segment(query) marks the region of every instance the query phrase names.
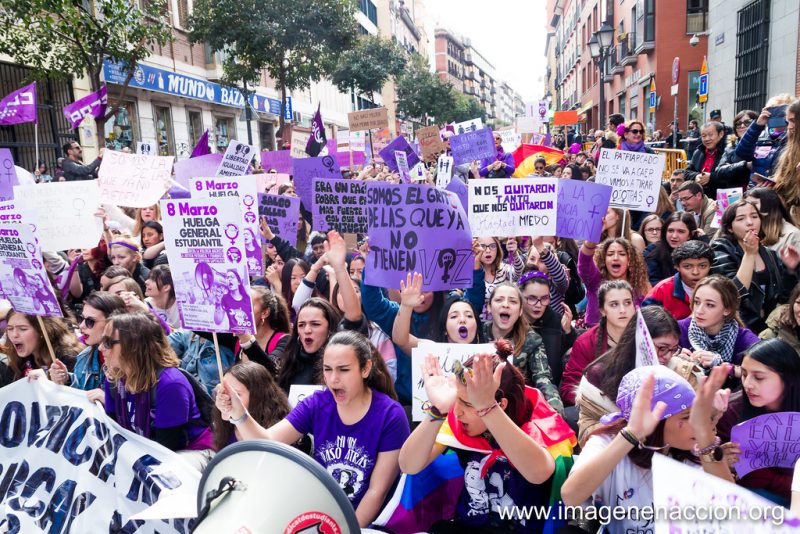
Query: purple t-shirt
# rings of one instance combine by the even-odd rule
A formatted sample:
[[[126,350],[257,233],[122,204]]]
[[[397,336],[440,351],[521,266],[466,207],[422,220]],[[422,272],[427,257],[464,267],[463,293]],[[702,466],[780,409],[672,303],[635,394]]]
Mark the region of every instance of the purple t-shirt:
[[[408,421],[400,404],[384,394],[373,390],[371,404],[365,416],[354,425],[344,425],[339,416],[336,403],[330,390],[325,389],[305,398],[288,414],[287,419],[297,431],[303,434],[313,434],[315,444],[314,457],[340,485],[356,510],[369,484],[370,478],[379,453],[400,449],[410,433]]]
[[[105,411],[124,427],[129,429],[138,434],[149,437],[153,428],[167,428],[184,425],[192,421],[198,421],[202,418],[191,386],[179,369],[172,367],[163,369],[156,384],[155,405],[150,407],[150,429],[141,429],[137,423],[136,408],[142,401],[150,399],[150,391],[134,394],[125,392],[121,384],[115,391],[119,394],[124,394],[127,408],[128,421],[121,420],[123,414],[116,415],[116,407],[113,396],[114,392],[109,387],[108,380],[104,382],[105,400]],[[188,441],[192,441],[200,435],[205,429],[201,424],[190,424],[187,429]]]

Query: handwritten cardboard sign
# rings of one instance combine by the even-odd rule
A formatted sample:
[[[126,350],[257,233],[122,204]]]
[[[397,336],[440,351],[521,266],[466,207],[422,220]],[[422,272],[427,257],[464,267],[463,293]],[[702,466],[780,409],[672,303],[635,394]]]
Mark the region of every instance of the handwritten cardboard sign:
[[[557,178],[527,178],[516,179],[469,180],[469,224],[474,237],[506,236],[555,235],[557,220]]]
[[[473,256],[471,248],[472,241],[465,213],[454,196],[449,192],[426,185],[400,184],[396,185],[380,182],[367,182],[368,233],[370,237],[370,251],[366,273],[368,284],[390,288],[399,288],[399,281],[405,278],[407,272],[420,272],[423,276],[423,291],[446,290],[471,285]]]
[[[275,235],[284,239],[294,246],[297,242],[297,236],[300,213],[300,199],[296,197],[281,196],[269,194],[259,193],[258,198],[259,202],[258,207],[259,218],[265,220],[267,224]],[[267,241],[262,238],[262,243]]]
[[[438,126],[433,125],[417,130],[415,133],[424,161],[434,161],[439,154],[445,151],[445,147],[442,140]]]
[[[358,111],[348,113],[348,120],[349,128],[351,132],[370,130],[388,127],[389,122],[388,115],[388,110],[385,108],[376,108]]]
[[[399,136],[393,140],[385,147],[380,152],[380,156],[392,172],[399,172],[399,168],[395,156],[395,152],[402,152],[406,154],[407,166],[410,169],[420,162],[419,158],[414,150],[403,136]]]
[[[740,444],[741,453],[735,467],[738,476],[742,477],[751,472],[760,469],[770,467],[780,467],[789,468],[793,467],[800,457],[800,412],[778,412],[759,416],[734,426],[731,431],[731,441]]]
[[[654,212],[657,206],[662,180],[665,158],[665,154],[652,154],[609,149],[601,149],[596,176],[596,183],[609,185],[613,188],[610,206],[620,208],[648,212]]]
[[[249,172],[250,164],[256,152],[255,147],[235,140],[232,140],[229,144],[217,170],[213,176],[241,176]]]
[[[558,180],[558,194],[556,236],[598,243],[602,232],[602,220],[606,213],[612,192],[611,186],[577,180]]]
[[[161,198],[171,185],[171,176],[174,156],[150,156],[113,151],[105,151],[99,170],[100,202],[126,207],[148,207],[154,205]]]
[[[465,133],[461,135],[455,135],[450,137],[450,146],[455,165],[459,165],[475,161],[479,161],[485,158],[495,157],[497,153],[497,149],[495,148],[493,134],[491,128],[484,128],[474,131]]]
[[[310,210],[312,205],[313,178],[338,179],[342,177],[339,164],[333,156],[329,156],[311,158],[295,159],[293,163],[293,179],[295,186],[296,192],[302,201],[305,207]]]
[[[307,158],[310,156],[306,153],[305,149],[311,136],[310,130],[296,127],[292,129],[290,148],[290,157],[297,159]]]
[[[358,180],[334,180],[315,178],[313,182],[313,217],[314,229],[326,232],[334,229],[341,234],[350,233],[367,233],[367,215],[366,186],[367,182]]]

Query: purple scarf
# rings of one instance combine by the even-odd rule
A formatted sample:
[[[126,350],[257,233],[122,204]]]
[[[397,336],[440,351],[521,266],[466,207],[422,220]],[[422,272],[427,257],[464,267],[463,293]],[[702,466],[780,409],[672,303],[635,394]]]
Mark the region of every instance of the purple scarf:
[[[497,149],[496,161],[503,161],[505,154],[502,145]]]
[[[123,380],[119,380],[116,384],[116,390],[114,393],[114,401],[116,420],[122,427],[135,433],[142,432],[140,434],[149,439],[151,430],[151,420],[150,391],[137,394],[129,394],[125,389]],[[135,404],[133,425],[131,425],[129,412],[126,400],[128,395],[132,395],[134,398],[133,403]]]
[[[623,140],[620,146],[620,149],[625,151],[640,152],[645,152],[645,145],[643,141],[636,144],[630,144],[625,140]]]

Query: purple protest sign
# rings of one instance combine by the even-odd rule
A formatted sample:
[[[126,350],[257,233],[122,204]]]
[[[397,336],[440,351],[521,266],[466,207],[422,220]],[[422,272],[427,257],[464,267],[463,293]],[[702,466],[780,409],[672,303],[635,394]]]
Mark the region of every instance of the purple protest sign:
[[[291,174],[293,169],[292,163],[292,159],[290,155],[290,150],[279,150],[277,151],[267,151],[261,152],[260,159],[262,168],[267,171],[274,169],[279,173],[287,174]]]
[[[259,193],[258,198],[259,203],[258,208],[259,218],[265,221],[275,235],[288,241],[291,245],[295,246],[297,242],[298,225],[300,216],[300,199],[296,197],[291,197]],[[262,242],[268,242],[262,236]]]
[[[455,194],[460,201],[462,209],[467,213],[469,206],[469,193],[467,185],[458,177],[454,177],[444,189]]]
[[[4,148],[0,148],[0,201],[8,201],[14,198],[13,190],[14,186],[19,184],[13,158],[10,149]]]
[[[613,189],[611,186],[577,180],[558,180],[558,191],[556,237],[569,238],[580,240],[586,240],[592,243],[599,243],[603,224],[602,220],[607,211]]]
[[[223,158],[223,154],[208,154],[201,156],[177,161],[174,165],[175,180],[179,186],[174,185],[170,190],[170,194],[171,198],[190,198],[190,183],[192,178],[208,176],[215,176],[215,173]]]
[[[10,125],[28,122],[37,122],[36,104],[37,100],[36,91],[36,82],[12,92],[0,100],[0,125]]]
[[[409,169],[413,168],[420,160],[417,154],[408,142],[403,136],[399,136],[390,142],[387,146],[380,150],[379,154],[380,156],[392,172],[399,172],[395,155],[395,151],[403,151],[406,155]]]
[[[71,124],[72,128],[77,128],[86,116],[100,117],[105,114],[107,103],[107,89],[104,84],[99,90],[88,95],[64,107],[63,110],[64,114]]]
[[[359,180],[332,180],[316,178],[313,181],[313,195],[312,208],[314,229],[325,232],[335,230],[342,234],[347,233],[367,233],[366,182]]]
[[[404,280],[408,272],[420,272],[423,276],[423,291],[446,290],[471,286],[473,261],[472,238],[466,215],[453,194],[427,185],[405,184],[394,185],[382,182],[367,182],[368,229],[370,249],[365,274],[367,283],[376,286],[399,289],[400,280]]]
[[[62,313],[57,299],[48,278],[47,273],[41,260],[42,252],[32,228],[27,224],[1,224],[0,229],[0,290],[11,303],[14,309],[20,312],[33,315],[61,317]]]
[[[351,153],[347,151],[337,152],[334,155],[335,158],[340,167],[349,167],[351,164]],[[359,151],[353,151],[352,154],[352,166],[359,166],[364,164],[366,160],[364,152]]]
[[[295,158],[293,161],[293,179],[296,191],[306,209],[310,210],[312,205],[313,178],[341,179],[341,173],[339,164],[333,156],[329,155],[328,156],[313,158]]]
[[[760,469],[770,467],[792,468],[800,457],[800,412],[778,412],[763,415],[750,419],[733,427],[731,431],[731,442],[739,443],[741,452],[739,460],[734,466],[738,476],[742,477],[751,472]]]
[[[495,157],[497,153],[494,142],[493,133],[490,128],[483,128],[481,129],[450,137],[450,146],[455,165],[459,165],[475,161],[479,161],[485,158]]]

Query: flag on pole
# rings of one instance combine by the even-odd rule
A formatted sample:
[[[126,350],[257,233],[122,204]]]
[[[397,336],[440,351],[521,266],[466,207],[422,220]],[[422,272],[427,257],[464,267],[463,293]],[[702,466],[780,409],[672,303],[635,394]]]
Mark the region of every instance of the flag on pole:
[[[206,129],[199,139],[190,156],[192,158],[206,155],[211,153],[210,152],[208,129]]]
[[[9,94],[0,101],[0,125],[11,125],[20,123],[31,122],[36,123],[37,119],[36,108],[36,82],[33,83]]]
[[[636,343],[636,368],[644,366],[656,365],[659,363],[656,350],[647,326],[642,315],[641,310],[637,310],[637,323],[635,343]]]
[[[318,109],[313,118],[311,126],[312,131],[304,151],[311,157],[317,157],[326,145],[327,140],[323,122],[321,118],[320,105],[318,105]]]
[[[107,89],[104,84],[99,90],[84,97],[64,107],[63,110],[65,116],[71,123],[72,128],[77,128],[82,121],[87,116],[92,116],[96,118],[104,116],[108,102],[107,95]]]

